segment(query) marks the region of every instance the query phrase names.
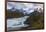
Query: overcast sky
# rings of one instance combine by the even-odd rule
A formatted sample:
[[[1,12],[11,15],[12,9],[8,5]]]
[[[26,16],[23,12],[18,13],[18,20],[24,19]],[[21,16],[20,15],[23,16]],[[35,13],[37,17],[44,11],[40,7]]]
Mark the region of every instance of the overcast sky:
[[[20,8],[29,7],[27,8],[32,8],[36,6],[44,7],[43,6],[42,4],[38,4],[28,3],[20,3],[12,2],[8,2],[7,5],[7,9],[11,9],[13,7]]]

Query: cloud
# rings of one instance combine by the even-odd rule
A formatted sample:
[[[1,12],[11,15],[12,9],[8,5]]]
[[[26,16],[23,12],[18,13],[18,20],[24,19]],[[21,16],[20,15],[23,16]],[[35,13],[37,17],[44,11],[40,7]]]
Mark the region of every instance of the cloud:
[[[34,10],[34,9],[41,8],[43,8],[43,5],[42,4],[38,4],[30,3],[20,3],[12,2],[8,2],[7,6],[7,10],[10,9],[12,10],[10,11],[16,11],[16,9],[17,9],[21,12],[25,14],[29,14],[35,11]],[[13,8],[14,8],[14,9],[13,10]],[[20,10],[21,10],[22,11],[20,11]]]

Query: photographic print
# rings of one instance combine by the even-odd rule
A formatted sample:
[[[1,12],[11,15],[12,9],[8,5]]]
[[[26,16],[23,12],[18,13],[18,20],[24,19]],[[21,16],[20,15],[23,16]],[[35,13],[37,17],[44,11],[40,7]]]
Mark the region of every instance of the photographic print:
[[[24,2],[22,1],[23,2],[19,1],[12,2],[14,1],[9,1],[8,0],[7,4],[6,8],[7,6],[6,11],[6,15],[7,27],[7,31],[17,31],[30,30],[35,30],[44,29],[44,3],[31,2],[26,2],[26,1]]]

